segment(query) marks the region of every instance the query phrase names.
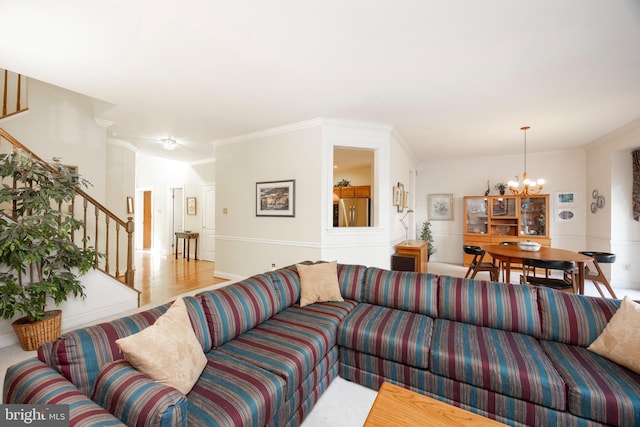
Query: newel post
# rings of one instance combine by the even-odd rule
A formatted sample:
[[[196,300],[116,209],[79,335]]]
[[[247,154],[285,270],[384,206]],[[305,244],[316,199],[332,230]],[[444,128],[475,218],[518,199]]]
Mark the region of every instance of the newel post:
[[[132,217],[128,217],[126,226],[127,234],[127,268],[125,274],[125,283],[132,288],[134,287],[134,276],[133,259],[134,255],[133,244],[133,236],[135,227]]]

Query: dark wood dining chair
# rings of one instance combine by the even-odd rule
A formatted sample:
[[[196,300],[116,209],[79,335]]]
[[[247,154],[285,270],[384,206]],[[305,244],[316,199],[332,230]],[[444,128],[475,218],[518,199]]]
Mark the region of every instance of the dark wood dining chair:
[[[591,270],[588,266],[585,266],[585,279],[591,280],[601,296],[605,297],[600,287],[600,283],[605,287],[614,299],[617,299],[616,295],[613,290],[607,278],[603,272],[599,264],[602,263],[614,263],[616,259],[616,255],[612,253],[589,251],[581,251],[580,253],[584,255],[591,256],[593,259],[593,264],[595,268],[595,271]]]
[[[473,258],[466,273],[465,278],[475,278],[478,272],[485,271],[489,272],[491,281],[499,281],[499,267],[492,262],[487,262],[483,261],[486,252],[478,246],[468,245],[464,245],[463,249],[465,253],[473,256]]]
[[[566,292],[577,293],[577,282],[575,278],[576,266],[574,261],[544,260],[537,259],[523,258],[522,262],[523,268],[523,272],[520,282],[538,286],[546,287]],[[563,278],[551,277],[553,271],[560,271]],[[544,276],[536,276],[536,268],[545,270]]]

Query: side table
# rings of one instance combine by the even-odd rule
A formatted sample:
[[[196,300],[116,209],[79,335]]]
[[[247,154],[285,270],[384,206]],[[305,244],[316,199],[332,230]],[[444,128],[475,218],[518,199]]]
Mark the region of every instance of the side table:
[[[412,257],[416,258],[415,267],[415,271],[418,272],[426,273],[428,269],[427,264],[427,253],[428,249],[426,240],[407,240],[400,243],[395,246],[395,255],[398,256]]]
[[[178,257],[178,243],[179,239],[183,239],[183,258],[185,258],[185,253],[188,262],[190,259],[190,240],[193,239],[195,240],[195,248],[194,259],[197,260],[198,246],[198,241],[199,233],[185,232],[175,232],[175,259],[179,258]]]

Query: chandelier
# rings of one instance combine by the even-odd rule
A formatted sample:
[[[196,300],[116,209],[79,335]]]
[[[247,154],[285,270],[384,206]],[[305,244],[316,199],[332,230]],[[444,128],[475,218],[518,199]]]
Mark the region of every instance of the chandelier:
[[[526,133],[530,126],[525,126],[520,129],[524,131],[524,172],[522,176],[522,186],[520,189],[520,184],[517,176],[515,179],[508,182],[508,187],[512,194],[521,196],[525,196],[540,193],[544,184],[544,179],[533,180],[529,179],[526,170],[527,162],[526,158],[527,154],[526,149]]]

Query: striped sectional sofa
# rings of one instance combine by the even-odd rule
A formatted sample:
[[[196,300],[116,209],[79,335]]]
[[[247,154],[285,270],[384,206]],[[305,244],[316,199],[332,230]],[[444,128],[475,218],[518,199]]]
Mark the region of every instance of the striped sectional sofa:
[[[300,281],[295,266],[257,275],[234,285],[185,298],[194,331],[209,361],[196,385],[186,396],[139,373],[124,360],[114,340],[138,332],[154,322],[169,306],[161,306],[132,316],[70,332],[38,349],[38,357],[19,363],[6,371],[4,403],[69,403],[72,425],[298,426],[336,374],[376,390],[386,380],[511,425],[640,425],[640,376],[587,350],[619,307],[620,301],[574,295],[540,288],[417,273],[395,272],[356,265],[337,265],[343,302],[320,303],[299,307]]]

